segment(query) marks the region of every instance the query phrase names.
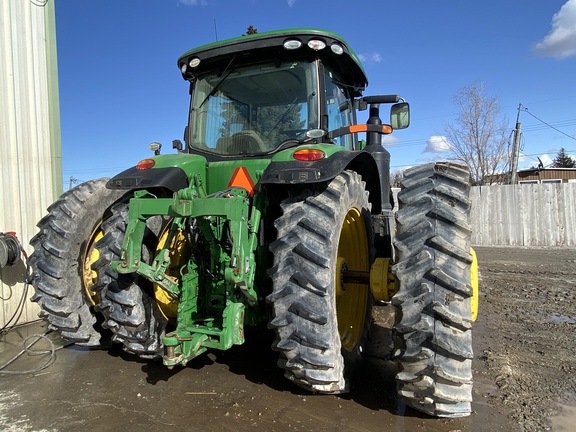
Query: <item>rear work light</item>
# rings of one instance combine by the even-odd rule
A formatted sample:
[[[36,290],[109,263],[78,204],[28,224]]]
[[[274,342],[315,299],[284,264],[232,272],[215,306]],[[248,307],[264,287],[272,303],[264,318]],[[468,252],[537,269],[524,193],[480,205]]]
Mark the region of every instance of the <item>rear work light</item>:
[[[294,50],[299,48],[302,46],[302,42],[299,40],[295,39],[291,39],[284,42],[283,47],[287,50]]]
[[[316,51],[318,51],[323,49],[326,47],[326,43],[324,41],[315,39],[313,39],[308,42],[308,47]]]
[[[152,159],[144,159],[137,163],[136,168],[139,170],[147,170],[153,168],[155,164],[155,161]]]
[[[341,45],[337,44],[332,44],[330,47],[333,53],[334,53],[338,55],[342,55],[344,51],[343,47]]]
[[[300,161],[316,161],[324,158],[325,154],[322,150],[314,149],[301,149],[294,152],[293,158]]]

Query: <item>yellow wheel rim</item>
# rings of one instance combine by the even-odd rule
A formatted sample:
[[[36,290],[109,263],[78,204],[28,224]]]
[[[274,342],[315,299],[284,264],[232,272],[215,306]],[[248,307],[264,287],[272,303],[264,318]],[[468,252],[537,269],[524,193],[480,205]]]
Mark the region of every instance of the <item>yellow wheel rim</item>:
[[[167,248],[169,251],[170,265],[166,271],[166,275],[175,281],[179,281],[181,278],[180,270],[185,263],[189,260],[191,252],[189,242],[181,229],[178,229],[172,238],[170,244]],[[178,301],[174,299],[164,290],[158,285],[154,283],[154,295],[161,312],[167,320],[175,320],[178,315]],[[156,249],[156,253],[165,248],[170,233],[171,223],[168,223],[162,232]]]
[[[98,260],[100,255],[99,251],[94,246],[96,242],[103,238],[104,233],[101,227],[101,222],[97,224],[97,225],[90,236],[83,261],[82,276],[83,286],[88,298],[94,306],[98,301],[98,296],[92,289],[97,279],[97,273],[92,268],[92,264]]]
[[[478,264],[477,257],[475,251],[471,247],[470,252],[473,259],[471,266],[471,284],[473,293],[471,297],[471,307],[472,321],[476,321],[478,312],[479,293],[478,290],[479,289],[478,284],[479,273],[478,272]]]
[[[350,352],[355,349],[362,336],[366,318],[369,289],[368,285],[349,283],[341,286],[341,274],[337,274],[335,283],[336,289],[336,306],[339,332],[343,349]],[[353,208],[349,210],[344,220],[340,235],[338,250],[337,267],[342,268],[344,263],[347,270],[362,271],[369,271],[369,249],[365,223],[361,213],[358,209]]]

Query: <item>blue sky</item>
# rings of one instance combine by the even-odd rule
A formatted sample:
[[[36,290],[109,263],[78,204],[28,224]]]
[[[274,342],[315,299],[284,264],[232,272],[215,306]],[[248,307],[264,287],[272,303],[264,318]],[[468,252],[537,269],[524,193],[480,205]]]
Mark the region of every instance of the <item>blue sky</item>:
[[[87,1],[56,0],[56,15],[64,184],[66,190],[71,176],[77,182],[115,174],[150,155],[148,144],[153,141],[162,142],[165,152],[170,152],[172,139],[182,139],[187,114],[188,86],[181,76],[175,62],[182,53],[199,45],[241,35],[250,24],[260,31],[299,27],[317,27],[337,32],[346,39],[363,61],[369,80],[365,95],[400,93],[411,104],[412,122],[409,129],[396,132],[388,143],[393,171],[417,164],[445,158],[440,143],[447,123],[454,121],[458,113],[452,97],[462,87],[475,81],[483,82],[488,96],[498,96],[502,112],[513,130],[520,103],[529,110],[520,112],[523,133],[520,169],[537,165],[537,156],[547,165],[563,146],[572,157],[576,156],[576,0],[490,0],[478,1],[444,0],[363,1],[323,0],[112,0]]]

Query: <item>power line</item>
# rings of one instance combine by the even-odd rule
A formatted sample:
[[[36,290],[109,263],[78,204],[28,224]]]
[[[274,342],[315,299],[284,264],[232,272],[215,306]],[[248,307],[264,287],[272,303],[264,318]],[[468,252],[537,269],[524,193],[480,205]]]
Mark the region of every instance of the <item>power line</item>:
[[[558,128],[562,127],[563,128],[574,126],[576,126],[576,119],[568,119],[570,120],[557,121],[548,123],[550,124],[550,125],[555,127]],[[548,125],[537,123],[539,124],[533,124],[527,125],[524,129],[524,131],[534,131],[548,129]]]
[[[527,113],[537,120],[551,128],[564,135],[571,139],[576,140],[576,138],[570,135],[569,135],[553,126],[546,122],[542,120],[533,114],[525,107],[523,107],[523,111]]]
[[[532,154],[526,154],[522,153],[523,156],[527,157],[531,157],[545,155],[554,155],[558,153],[559,152],[556,151],[552,152],[544,152]],[[576,150],[565,150],[565,153],[576,153]]]

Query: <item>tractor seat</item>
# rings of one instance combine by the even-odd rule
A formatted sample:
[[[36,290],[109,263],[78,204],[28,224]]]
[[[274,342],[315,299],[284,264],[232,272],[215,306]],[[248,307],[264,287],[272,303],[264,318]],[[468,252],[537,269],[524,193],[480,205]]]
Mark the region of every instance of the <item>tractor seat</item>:
[[[267,148],[260,136],[254,130],[244,130],[227,137],[222,137],[218,139],[216,148],[220,154],[235,154],[258,153],[266,152]]]

